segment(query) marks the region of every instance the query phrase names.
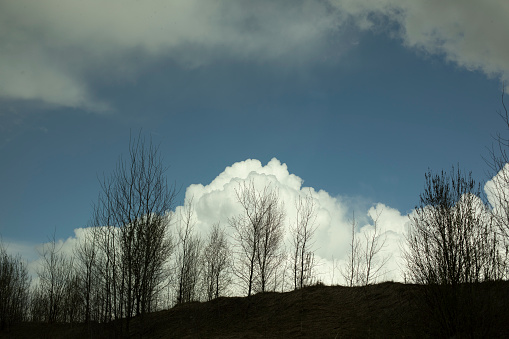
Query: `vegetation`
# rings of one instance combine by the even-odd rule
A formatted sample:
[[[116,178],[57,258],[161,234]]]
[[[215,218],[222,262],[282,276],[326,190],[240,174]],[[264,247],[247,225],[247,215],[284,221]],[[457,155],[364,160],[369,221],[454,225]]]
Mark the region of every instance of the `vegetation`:
[[[427,172],[425,190],[421,195],[420,202],[411,218],[411,227],[407,237],[408,249],[405,254],[410,281],[423,285],[422,301],[434,321],[431,327],[451,336],[470,333],[480,336],[486,336],[493,315],[488,308],[492,300],[485,298],[478,298],[473,287],[479,282],[500,280],[501,276],[499,257],[500,248],[488,206],[482,201],[480,186],[476,184],[470,175],[466,176],[454,170],[450,173],[434,174]]]
[[[6,249],[0,241],[0,330],[8,330],[14,324],[29,320],[27,310],[30,298],[29,291],[30,281],[26,265],[19,256],[14,257],[7,254]]]
[[[194,302],[177,305],[170,309],[152,313],[132,319],[129,333],[124,333],[125,336],[149,338],[338,338],[451,338],[447,335],[429,331],[430,314],[422,312],[418,299],[424,285],[416,285],[387,282],[380,284],[356,287],[330,286],[311,286],[285,293],[260,293],[247,297],[220,297],[208,302]],[[0,337],[31,338],[115,338],[115,332],[111,324],[93,323],[88,327],[84,324],[59,324],[29,323],[22,326],[13,327],[10,334],[0,332]],[[506,306],[509,290],[508,282],[491,282],[478,285],[479,296],[494,295],[493,316],[488,338],[506,338],[509,332],[508,311]]]
[[[351,224],[352,235],[347,262],[341,271],[347,287],[310,286],[316,282],[313,238],[316,228],[316,206],[311,194],[303,195],[295,202],[296,218],[290,227],[292,243],[287,253],[283,241],[287,221],[283,203],[276,188],[270,185],[258,187],[255,181],[240,182],[235,192],[240,213],[225,221],[233,234],[230,238],[218,219],[204,240],[194,231],[193,199],[188,199],[183,207],[173,210],[178,190],[167,182],[163,161],[158,148],[140,136],[130,139],[128,158],[121,157],[113,173],[101,180],[101,191],[94,207],[90,225],[70,256],[54,238],[40,249],[40,263],[36,278],[32,283],[26,265],[19,256],[10,256],[0,242],[0,335],[29,336],[39,326],[46,326],[56,337],[153,335],[170,336],[326,337],[351,336],[435,336],[503,336],[509,332],[502,319],[508,319],[506,311],[509,245],[509,188],[508,140],[497,134],[488,162],[495,178],[487,186],[489,201],[482,193],[481,186],[454,166],[451,172],[426,172],[424,190],[410,219],[405,247],[406,285],[390,283],[376,285],[389,258],[382,256],[386,238],[378,223],[379,214],[373,217],[374,225],[359,238],[354,217]],[[240,288],[247,298],[225,298]],[[504,104],[504,113],[500,114],[509,129],[509,114]]]
[[[346,264],[341,270],[341,274],[343,277],[347,286],[364,286],[375,283],[382,275],[382,271],[390,258],[386,256],[381,256],[381,251],[384,249],[386,238],[380,230],[378,223],[379,214],[373,218],[374,224],[370,232],[365,232],[363,239],[359,239],[356,233],[357,226],[354,213],[351,223],[351,238],[349,252]]]
[[[313,271],[316,264],[314,258],[314,253],[311,249],[313,245],[313,237],[317,227],[316,220],[316,206],[310,192],[303,197],[299,196],[295,205],[297,213],[297,218],[294,227],[291,229],[293,246],[292,269],[294,284],[294,289],[302,288],[311,284],[314,277]]]
[[[253,181],[241,183],[236,191],[237,198],[243,209],[243,213],[228,220],[234,231],[234,238],[237,244],[236,251],[239,259],[234,267],[234,272],[244,286],[249,297],[254,291],[259,292],[270,291],[269,281],[283,260],[283,254],[280,250],[283,238],[285,214],[280,201],[278,192],[270,186],[266,186],[261,190],[256,189],[255,185]]]

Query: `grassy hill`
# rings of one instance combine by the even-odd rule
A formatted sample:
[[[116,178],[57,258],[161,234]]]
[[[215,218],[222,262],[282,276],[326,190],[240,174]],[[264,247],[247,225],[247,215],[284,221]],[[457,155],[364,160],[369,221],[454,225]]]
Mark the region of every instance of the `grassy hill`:
[[[436,314],[423,303],[423,286],[387,282],[366,287],[312,286],[301,290],[283,293],[262,293],[249,297],[222,297],[212,301],[203,303],[197,302],[179,305],[169,310],[155,312],[133,320],[130,330],[130,337],[157,338],[355,338],[393,338],[434,337],[442,335],[435,318]],[[466,317],[465,326],[458,337],[474,337],[478,336],[501,337],[509,337],[509,285],[506,281],[480,284],[474,287],[476,298],[473,304],[469,306],[467,312],[471,318]],[[24,324],[16,327],[9,333],[0,333],[0,337],[27,338],[103,338],[114,337],[114,332],[109,325],[96,324],[90,328],[83,325],[76,325],[72,327],[68,324],[51,325],[39,324]]]

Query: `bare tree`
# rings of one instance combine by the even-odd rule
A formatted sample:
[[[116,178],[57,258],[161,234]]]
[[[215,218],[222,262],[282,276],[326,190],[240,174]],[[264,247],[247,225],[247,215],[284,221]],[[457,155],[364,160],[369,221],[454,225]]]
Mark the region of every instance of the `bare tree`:
[[[106,290],[104,304],[106,320],[126,318],[126,329],[133,315],[142,315],[150,310],[166,276],[164,265],[173,251],[173,243],[169,232],[171,209],[177,192],[174,186],[169,186],[164,175],[166,170],[159,152],[159,148],[153,144],[151,140],[147,143],[140,133],[137,138],[131,138],[129,144],[129,155],[127,159],[120,157],[116,168],[109,177],[105,177],[101,183],[102,190],[94,210],[93,222],[97,233],[98,245],[101,250],[102,270],[102,281]]]
[[[373,219],[373,225],[371,229],[371,232],[367,231],[364,234],[365,247],[361,253],[362,259],[362,263],[361,263],[363,270],[361,273],[361,283],[364,285],[375,283],[383,273],[383,270],[390,258],[389,256],[381,257],[380,255],[385,246],[386,241],[386,237],[380,230],[378,221],[382,212],[379,212]]]
[[[302,288],[311,283],[313,279],[314,259],[314,254],[312,250],[313,243],[312,238],[317,228],[316,221],[317,216],[315,203],[310,193],[303,197],[299,195],[295,205],[297,214],[295,224],[291,231],[293,235],[292,239],[293,245],[293,256],[292,260],[293,264],[292,270],[293,270],[294,289]]]
[[[430,170],[425,176],[426,181],[425,190],[420,196],[420,202],[411,218],[411,228],[407,237],[408,249],[404,255],[408,269],[408,276],[412,282],[425,285],[424,292],[424,302],[428,307],[436,322],[435,326],[448,335],[456,335],[463,331],[470,334],[484,335],[487,333],[478,333],[479,328],[474,324],[479,324],[481,320],[486,324],[489,317],[485,309],[480,308],[488,302],[477,299],[472,284],[497,278],[498,246],[490,212],[481,198],[480,185],[476,184],[470,174],[466,176],[453,168],[451,173],[432,174]],[[484,325],[483,330],[489,328]]]
[[[73,271],[73,259],[68,257],[61,251],[61,247],[57,243],[53,235],[53,239],[48,243],[44,244],[40,252],[40,256],[42,260],[42,264],[37,273],[39,280],[39,293],[45,305],[42,316],[44,321],[51,323],[65,321],[65,307],[66,295],[68,292],[68,283],[71,279]]]
[[[257,290],[263,292],[270,290],[269,283],[270,279],[275,275],[279,266],[285,259],[285,254],[281,247],[284,234],[284,222],[285,214],[281,203],[277,203],[278,199],[274,199],[272,203],[267,206],[267,212],[261,229],[257,255],[257,264],[259,271],[257,278],[258,283]]]
[[[99,287],[95,296],[96,300],[98,322],[109,322],[115,319],[121,319],[124,315],[124,311],[123,294],[121,289],[122,285],[121,260],[121,248],[119,240],[119,228],[111,226],[97,226],[93,228],[93,238],[98,249],[97,255],[95,259],[95,271],[97,283]],[[101,225],[108,216],[107,211],[100,210],[96,205],[95,212],[95,225]],[[98,205],[99,206],[104,208],[104,206]]]
[[[75,265],[73,265],[65,283],[64,296],[62,308],[62,315],[59,321],[67,323],[82,323],[85,321],[86,305],[83,296],[83,292],[85,285],[78,272]]]
[[[356,286],[361,284],[361,265],[362,255],[360,245],[361,247],[360,241],[356,235],[356,230],[357,224],[355,220],[355,215],[353,212],[352,216],[351,227],[351,240],[349,248],[349,253],[346,264],[340,271],[342,275],[346,282],[347,286],[351,287]]]
[[[380,216],[381,212],[373,218],[373,226],[363,232],[363,238],[359,239],[356,230],[357,225],[354,213],[351,224],[351,234],[350,251],[346,266],[340,271],[348,286],[368,285],[376,282],[382,274],[383,270],[390,258],[387,256],[380,256],[385,246],[386,238],[380,230],[378,220]]]
[[[231,282],[230,272],[231,264],[231,253],[225,231],[218,222],[213,225],[208,237],[202,256],[204,270],[203,275],[206,299],[209,301],[223,295],[226,291]]]
[[[496,278],[497,243],[491,216],[487,207],[482,200],[480,185],[476,184],[471,175],[465,176],[459,171],[455,172],[453,167],[452,175],[442,171],[440,175],[429,172],[425,175],[426,182],[425,191],[420,197],[420,205],[416,207],[415,213],[411,218],[411,229],[407,237],[408,250],[405,254],[410,276],[414,282],[428,284],[445,284],[456,285],[466,282],[479,282]]]
[[[234,238],[238,247],[238,261],[235,265],[235,273],[246,287],[248,297],[254,290],[264,292],[268,289],[268,282],[277,266],[283,261],[283,255],[280,249],[283,240],[284,222],[285,215],[279,199],[278,192],[269,185],[258,191],[254,185],[254,181],[240,183],[235,191],[237,198],[243,209],[243,213],[228,220],[234,231]]]
[[[177,265],[177,270],[176,274],[178,283],[177,290],[177,303],[186,303],[197,299],[197,290],[200,273],[200,268],[201,240],[194,233],[194,228],[195,224],[193,217],[192,198],[186,202],[186,203],[179,217],[178,240]]]
[[[92,309],[97,306],[98,300],[93,299],[96,294],[97,296],[98,282],[98,275],[97,271],[98,257],[98,250],[94,237],[94,233],[91,232],[86,234],[83,240],[78,244],[74,250],[74,258],[76,274],[81,283],[81,298],[84,304],[84,320],[88,325],[91,320],[100,320],[97,318],[92,318]]]
[[[485,187],[486,190],[490,197],[493,219],[500,235],[500,242],[503,243],[504,250],[501,254],[501,258],[500,276],[506,279],[509,277],[509,182],[509,136],[505,136],[498,132],[494,137],[494,144],[488,149],[489,154],[485,161],[488,165],[490,169],[489,177],[493,179]],[[502,110],[497,112],[504,124],[506,133],[509,132],[509,112],[504,99],[506,88],[503,83],[501,100],[502,104]]]
[[[13,256],[8,254],[3,244],[0,239],[0,330],[8,330],[13,324],[26,321],[28,317],[29,301],[29,294],[30,280],[26,264],[21,260],[20,256]]]

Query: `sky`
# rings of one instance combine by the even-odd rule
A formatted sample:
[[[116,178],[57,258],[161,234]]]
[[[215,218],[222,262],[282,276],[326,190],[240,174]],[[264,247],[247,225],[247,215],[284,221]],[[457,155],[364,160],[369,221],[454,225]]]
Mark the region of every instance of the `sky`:
[[[358,232],[369,230],[376,214],[392,239],[386,251],[396,255],[411,212],[424,188],[424,173],[458,166],[483,183],[493,176],[483,159],[495,133],[505,131],[496,112],[501,110],[502,82],[509,80],[509,3],[505,0],[474,1],[384,0],[216,0],[82,1],[32,0],[0,1],[0,234],[12,251],[19,251],[29,258],[36,256],[35,247],[55,234],[55,238],[73,242],[88,223],[100,190],[99,179],[112,171],[121,153],[126,154],[130,133],[140,131],[158,144],[168,167],[167,178],[181,189],[175,207],[182,205],[186,196],[194,196],[199,227],[202,232],[219,217],[224,224],[237,211],[231,200],[235,180],[253,179],[270,182],[286,193],[289,202],[303,192],[311,191],[322,212],[316,246],[321,259],[344,258],[348,235],[348,222],[354,211],[360,222]]]

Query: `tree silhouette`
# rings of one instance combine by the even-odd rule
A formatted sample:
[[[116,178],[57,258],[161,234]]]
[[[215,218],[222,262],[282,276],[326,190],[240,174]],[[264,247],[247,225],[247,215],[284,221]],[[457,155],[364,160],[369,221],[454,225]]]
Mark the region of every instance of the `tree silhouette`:
[[[96,238],[101,251],[102,281],[105,291],[105,320],[125,318],[127,330],[131,317],[151,311],[158,294],[167,275],[165,265],[173,251],[173,243],[169,230],[171,218],[171,210],[177,192],[174,186],[168,185],[165,175],[165,168],[158,147],[142,138],[141,131],[137,138],[131,138],[129,144],[129,153],[127,158],[120,157],[116,168],[109,177],[105,177],[101,183],[102,190],[94,210],[93,222],[96,227]]]
[[[472,178],[471,173],[467,176],[453,169],[451,173],[433,174],[430,170],[425,176],[425,190],[420,196],[420,202],[411,218],[411,227],[407,237],[408,248],[404,255],[406,260],[410,281],[425,285],[424,294],[424,301],[433,315],[437,326],[445,334],[456,335],[463,331],[472,331],[481,330],[473,325],[490,318],[479,317],[478,308],[482,305],[473,293],[472,284],[498,278],[498,246],[490,212],[481,198],[481,188]]]
[[[272,276],[283,259],[283,254],[280,249],[283,240],[284,222],[285,215],[277,191],[269,185],[260,190],[256,189],[253,181],[241,183],[235,191],[237,199],[243,209],[243,213],[229,219],[229,224],[233,229],[237,247],[237,261],[235,265],[235,274],[245,285],[249,297],[254,290],[264,292],[269,288],[269,280]]]

